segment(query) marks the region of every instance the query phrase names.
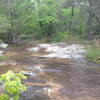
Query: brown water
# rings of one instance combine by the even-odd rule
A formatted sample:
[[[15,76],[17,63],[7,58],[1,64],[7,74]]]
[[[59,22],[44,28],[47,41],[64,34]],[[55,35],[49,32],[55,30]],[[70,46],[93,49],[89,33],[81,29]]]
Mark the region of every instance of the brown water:
[[[5,64],[1,65],[0,66],[0,74],[1,74],[9,70],[13,70],[14,72],[18,72],[22,70],[29,72],[32,72],[32,75],[28,76],[28,79],[24,81],[28,88],[26,92],[21,94],[21,96],[20,100],[100,100],[100,65],[88,62],[84,59],[71,59],[73,60],[65,59],[48,59],[40,58],[37,56],[45,54],[43,52],[37,53],[33,53],[26,51],[26,47],[22,46],[18,47],[12,47],[8,48],[6,56],[7,55],[11,55],[12,57],[11,59],[5,62]]]

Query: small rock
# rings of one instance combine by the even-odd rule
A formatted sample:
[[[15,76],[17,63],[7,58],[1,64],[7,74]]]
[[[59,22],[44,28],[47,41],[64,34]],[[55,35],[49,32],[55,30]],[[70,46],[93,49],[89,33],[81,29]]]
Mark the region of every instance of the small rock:
[[[32,72],[24,72],[22,73],[26,76],[35,76],[38,75]]]
[[[33,48],[29,48],[26,50],[33,52],[38,52],[39,50],[39,48],[37,47],[31,47]]]

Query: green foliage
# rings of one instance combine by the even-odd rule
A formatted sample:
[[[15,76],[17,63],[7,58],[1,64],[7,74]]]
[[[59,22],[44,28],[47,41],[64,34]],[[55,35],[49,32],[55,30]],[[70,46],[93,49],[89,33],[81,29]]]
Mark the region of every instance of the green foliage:
[[[0,100],[9,100],[9,96],[6,94],[1,94],[0,96]]]
[[[99,48],[95,48],[91,47],[88,49],[87,55],[86,53],[86,57],[89,61],[93,62],[100,63],[100,49]]]
[[[67,16],[71,15],[71,8],[65,9],[67,8],[63,8],[62,10],[62,14],[63,16]]]
[[[4,40],[7,36],[8,27],[10,26],[8,19],[6,16],[0,14],[0,38]]]
[[[5,16],[0,15],[0,33],[2,33],[6,32],[9,25],[7,17]]]
[[[68,41],[70,36],[68,32],[59,32],[55,34],[54,35],[52,41],[58,42],[61,41]]]
[[[14,100],[18,100],[19,99],[19,95],[21,91],[24,92],[22,91],[26,91],[26,87],[22,84],[21,79],[26,79],[26,78],[22,73],[22,72],[16,74],[11,71],[8,71],[8,72],[2,75],[1,74],[0,80],[3,82],[4,88],[5,93],[10,96],[11,94],[13,96]],[[6,100],[5,98],[4,100]],[[2,98],[3,98],[3,97],[2,96]]]
[[[76,35],[87,35],[86,33],[90,25],[87,24],[89,20],[89,11],[93,11],[92,13],[94,14],[91,23],[93,23],[91,26],[93,27],[89,30],[93,30],[94,34],[98,34],[100,33],[100,29],[99,28],[100,24],[98,23],[100,20],[100,18],[98,12],[100,10],[96,9],[96,11],[93,7],[98,8],[100,4],[99,0],[98,3],[94,2],[92,6],[87,5],[87,2],[88,1],[72,0],[9,0],[9,2],[4,1],[6,0],[1,0],[0,3],[0,38],[4,40],[9,40],[13,41],[15,38],[14,39],[14,34],[17,34],[17,36],[22,39],[34,39],[34,40],[38,39],[42,39],[47,37],[52,38],[58,41],[62,41],[63,36],[64,38],[68,37],[64,35],[66,31],[70,34],[75,36]],[[92,3],[91,0],[88,3]],[[62,36],[59,35],[62,34]],[[58,36],[58,40],[57,38]]]
[[[2,43],[3,42],[0,38],[0,43]]]
[[[42,18],[38,21],[48,24],[57,22],[59,21],[55,18],[51,16],[46,16]]]

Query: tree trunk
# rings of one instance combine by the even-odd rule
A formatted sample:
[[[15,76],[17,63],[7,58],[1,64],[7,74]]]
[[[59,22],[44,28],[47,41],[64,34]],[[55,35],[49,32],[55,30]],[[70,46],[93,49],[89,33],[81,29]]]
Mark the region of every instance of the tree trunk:
[[[71,14],[71,19],[69,25],[69,34],[73,35],[72,34],[72,21],[74,14],[74,2],[73,0],[72,5],[71,11],[72,9]]]
[[[88,38],[89,40],[93,39],[93,35],[94,33],[92,29],[92,15],[93,14],[89,13],[88,24],[88,31],[87,29],[88,34]]]
[[[13,33],[12,36],[12,43],[16,43],[17,41],[17,37],[16,33]]]
[[[93,0],[88,0],[90,8],[89,6],[89,10],[88,13],[89,15],[88,20],[87,25],[88,23],[87,33],[88,31],[88,39],[91,40],[93,39],[93,35],[94,33],[92,27],[93,29],[92,24],[94,15],[92,10],[93,4]]]

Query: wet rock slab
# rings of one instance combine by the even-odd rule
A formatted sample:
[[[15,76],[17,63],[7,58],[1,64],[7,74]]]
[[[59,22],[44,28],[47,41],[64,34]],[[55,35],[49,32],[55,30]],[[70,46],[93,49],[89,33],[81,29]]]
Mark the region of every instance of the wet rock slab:
[[[44,92],[44,88],[48,88],[48,87],[34,86],[29,86],[27,89],[27,91],[21,94],[20,99],[21,100],[50,100],[48,94],[47,96]]]
[[[0,56],[4,56],[3,55],[5,52],[0,50]]]
[[[22,55],[16,59],[15,58],[15,62],[13,62],[5,67],[2,62],[3,67],[2,65],[0,69],[2,71],[10,68],[17,71],[22,70],[27,72],[23,73],[28,77],[27,80],[23,80],[23,81],[27,87],[27,91],[23,93],[21,93],[20,98],[19,100],[100,100],[100,71],[100,67],[97,66],[92,64],[87,64],[89,63],[85,60],[83,58],[83,55],[86,51],[82,45],[76,44],[69,45],[65,43],[57,43],[53,44],[42,44],[38,45],[34,50],[34,46],[32,49],[31,47],[31,51],[33,48],[32,54],[28,48],[29,52],[25,51],[25,53],[22,53],[23,49],[21,49],[20,54],[18,50],[16,55]],[[47,52],[43,54],[42,53],[41,51]],[[75,59],[72,59],[73,55],[75,57]],[[90,98],[85,97],[87,96],[90,96]],[[99,99],[94,99],[98,97],[99,97]],[[5,62],[5,64],[7,63],[9,62]],[[41,59],[39,58],[40,56],[41,58]],[[78,59],[76,59],[76,58],[80,58]],[[77,55],[78,57],[75,56]],[[80,59],[81,58],[82,56],[82,59]],[[65,59],[68,58],[70,59]],[[51,90],[51,95],[50,93]]]
[[[0,61],[0,66],[10,65],[14,65],[18,64],[14,61],[12,60],[10,61]]]
[[[49,53],[49,54],[41,56],[39,57],[42,58],[70,58],[68,59],[75,58],[83,58],[83,54],[87,51],[83,48],[85,47],[79,44],[65,45],[64,43],[64,45],[60,43],[61,44],[57,43],[59,44],[41,44],[36,47],[29,48],[27,49],[28,51],[39,52],[41,51],[41,49],[46,52]]]

